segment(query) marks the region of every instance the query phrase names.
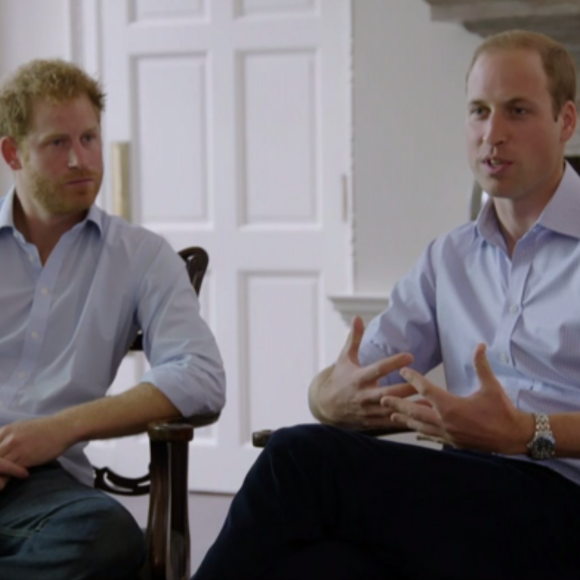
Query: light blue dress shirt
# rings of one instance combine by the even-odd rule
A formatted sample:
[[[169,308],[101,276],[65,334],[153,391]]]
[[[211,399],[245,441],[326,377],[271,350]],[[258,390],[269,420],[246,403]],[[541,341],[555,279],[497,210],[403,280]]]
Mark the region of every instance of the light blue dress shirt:
[[[36,247],[26,241],[13,222],[14,189],[0,203],[0,426],[19,420],[54,414],[64,408],[94,400],[104,395],[114,378],[120,363],[140,328],[144,334],[144,350],[151,367],[141,379],[158,387],[184,415],[221,410],[225,400],[225,378],[221,358],[212,333],[200,316],[198,301],[189,281],[183,261],[160,236],[112,216],[93,206],[84,220],[62,236],[43,268]],[[89,485],[92,481],[92,470],[83,452],[86,442],[71,447],[58,461],[75,476]]]
[[[359,353],[361,364],[365,365],[397,352],[408,351],[415,356],[413,367],[423,374],[443,362],[448,390],[464,397],[480,388],[472,361],[476,344],[483,342],[488,346],[487,355],[494,372],[516,407],[527,412],[550,413],[580,411],[580,178],[568,164],[559,187],[535,224],[517,244],[510,259],[491,200],[485,205],[476,221],[462,226],[432,242],[409,274],[396,285],[386,310],[372,321],[365,332]],[[556,458],[541,463],[580,484],[580,460]],[[405,381],[395,372],[384,380],[385,384]],[[529,460],[525,455],[513,458]]]

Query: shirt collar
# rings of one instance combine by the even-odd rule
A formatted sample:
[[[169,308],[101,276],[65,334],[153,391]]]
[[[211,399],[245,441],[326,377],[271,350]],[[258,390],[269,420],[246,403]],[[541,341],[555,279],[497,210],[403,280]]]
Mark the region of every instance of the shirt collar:
[[[15,192],[15,187],[12,187],[4,198],[0,198],[0,230],[6,228],[16,230],[13,219],[13,212]],[[104,212],[94,204],[90,208],[86,218],[81,224],[88,222],[93,222],[101,235],[103,231]]]
[[[580,177],[572,167],[566,162],[564,173],[559,185],[554,194],[537,220],[537,224],[545,228],[561,234],[570,236],[580,239]],[[492,198],[491,195],[480,212],[475,224],[476,232],[489,242],[495,245],[504,246],[504,241],[500,231]]]
[[[505,241],[499,227],[499,225],[492,197],[488,195],[488,198],[477,218],[475,225],[475,231],[487,241],[492,244],[505,249]]]
[[[0,199],[0,230],[6,228],[10,229],[14,229],[13,214],[13,201],[15,188],[13,187],[4,198]]]
[[[580,239],[580,177],[567,161],[563,177],[555,193],[538,219],[538,224],[545,228],[556,232],[565,235]]]
[[[104,212],[94,204],[90,208],[85,221],[94,223],[97,227],[100,234],[102,234],[103,230]]]

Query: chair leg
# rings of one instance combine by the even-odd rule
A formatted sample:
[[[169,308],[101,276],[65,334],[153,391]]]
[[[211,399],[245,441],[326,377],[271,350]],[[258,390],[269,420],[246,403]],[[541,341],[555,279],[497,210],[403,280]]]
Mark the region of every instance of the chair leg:
[[[151,580],[169,580],[166,576],[166,564],[168,544],[170,488],[169,479],[169,454],[167,442],[151,440],[150,444],[151,450],[151,466],[150,470],[151,480],[151,487],[147,534],[147,548],[150,565]]]
[[[151,487],[147,542],[152,580],[188,580],[190,569],[190,545],[187,498],[188,488],[187,482],[188,470],[188,444],[193,438],[194,426],[186,423],[153,423],[148,426],[151,450]]]
[[[188,451],[189,441],[175,441],[170,445],[171,495],[171,520],[170,545],[172,578],[176,580],[189,580],[190,574],[190,536],[188,516]]]

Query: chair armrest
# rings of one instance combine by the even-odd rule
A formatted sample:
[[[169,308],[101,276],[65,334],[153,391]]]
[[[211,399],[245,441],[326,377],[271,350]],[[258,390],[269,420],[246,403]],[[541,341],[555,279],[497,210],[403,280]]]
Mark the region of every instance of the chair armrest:
[[[214,423],[220,418],[220,412],[216,413],[209,413],[199,414],[188,417],[183,417],[162,421],[157,421],[150,423],[147,427],[147,433],[152,441],[191,441],[193,437],[193,433],[194,429],[204,427]]]

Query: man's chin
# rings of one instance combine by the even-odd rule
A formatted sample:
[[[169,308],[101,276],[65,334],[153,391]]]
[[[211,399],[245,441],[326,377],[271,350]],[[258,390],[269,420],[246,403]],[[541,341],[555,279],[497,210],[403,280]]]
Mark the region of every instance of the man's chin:
[[[513,187],[510,187],[507,181],[502,181],[494,179],[490,179],[489,176],[477,176],[477,182],[484,192],[493,198],[510,198],[513,191]]]
[[[88,195],[77,196],[76,199],[58,204],[54,204],[50,207],[46,208],[54,215],[61,215],[59,216],[73,215],[85,213],[91,208],[96,199],[96,195]]]

